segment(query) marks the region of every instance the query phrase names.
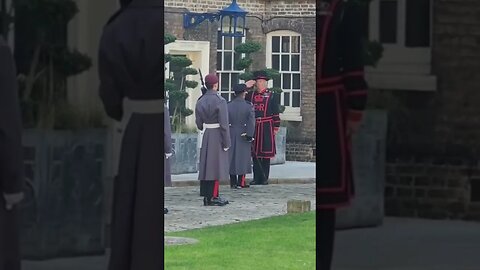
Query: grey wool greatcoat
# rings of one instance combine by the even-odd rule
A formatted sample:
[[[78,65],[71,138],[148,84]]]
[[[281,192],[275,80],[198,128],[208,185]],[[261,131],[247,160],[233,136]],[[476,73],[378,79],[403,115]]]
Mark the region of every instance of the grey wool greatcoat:
[[[5,193],[10,194],[22,192],[24,181],[24,177],[22,159],[22,126],[16,79],[16,69],[14,60],[10,49],[2,37],[0,35],[0,270],[19,270],[20,268],[18,212],[14,207],[12,211],[7,211],[3,194]]]
[[[164,149],[165,154],[173,153],[172,152],[172,141],[171,136],[172,138],[169,110],[165,105],[164,114]],[[171,156],[168,160],[165,156],[164,163],[164,180],[165,186],[169,186],[170,187],[172,186],[171,173]]]
[[[162,226],[163,222],[164,158],[164,117],[163,113],[165,93],[163,89],[164,75],[164,59],[162,47],[164,46],[163,27],[163,1],[141,0],[134,0],[131,4],[120,12],[105,26],[100,44],[98,64],[100,80],[100,96],[107,114],[112,118],[118,121],[130,119],[123,131],[118,171],[114,184],[111,236],[111,254],[108,270],[157,270],[162,268],[163,263],[162,256],[164,242]],[[158,103],[159,113],[138,113],[139,108],[130,110],[123,106],[125,98],[137,102],[144,102]]]
[[[213,90],[208,90],[197,102],[195,110],[196,124],[199,130],[204,130],[204,124],[220,124],[220,128],[205,128],[200,153],[199,175],[198,180],[224,180],[229,179],[229,159],[228,152],[223,148],[230,148],[231,144],[228,115],[227,101]]]
[[[255,112],[252,104],[244,99],[237,97],[228,103],[228,108],[230,128],[231,148],[229,149],[230,167],[230,175],[243,175],[251,173],[252,171],[251,151],[252,143],[245,140],[240,134],[246,133],[248,136],[253,137],[255,130]]]

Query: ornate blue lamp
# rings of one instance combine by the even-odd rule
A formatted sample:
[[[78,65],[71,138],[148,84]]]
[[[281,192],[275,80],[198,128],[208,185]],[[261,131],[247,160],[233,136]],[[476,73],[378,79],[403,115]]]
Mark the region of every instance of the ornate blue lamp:
[[[226,8],[221,10],[217,13],[195,13],[189,12],[184,14],[184,28],[191,28],[196,26],[203,22],[203,21],[208,20],[211,22],[216,21],[220,21],[221,27],[221,33],[223,36],[234,37],[245,37],[245,30],[246,16],[248,12],[238,6],[237,1],[233,0],[230,6]]]

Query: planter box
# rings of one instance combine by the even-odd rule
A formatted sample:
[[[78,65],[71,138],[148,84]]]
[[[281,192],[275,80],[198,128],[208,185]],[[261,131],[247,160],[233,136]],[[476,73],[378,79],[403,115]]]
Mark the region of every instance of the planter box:
[[[57,131],[27,130],[24,135],[24,161],[27,181],[26,188],[26,197],[21,207],[21,237],[23,257],[27,259],[46,259],[55,257],[103,254],[104,250],[102,238],[103,222],[103,179],[106,171],[104,166],[107,130]]]
[[[387,113],[383,111],[372,111],[366,112],[364,121],[360,130],[353,139],[353,158],[355,181],[355,187],[356,195],[350,207],[338,210],[337,219],[337,228],[368,227],[382,225],[384,216],[384,196],[386,153]]]
[[[196,173],[199,155],[198,154],[199,149],[197,148],[198,134],[196,133],[186,134],[182,134],[174,133],[172,136],[172,142],[175,153],[171,160],[171,170],[172,174],[179,174]],[[284,164],[286,159],[285,157],[286,149],[286,127],[281,127],[276,137],[277,151],[277,155],[271,162],[272,165],[277,164]]]
[[[274,159],[271,160],[271,165],[282,164],[286,163],[286,139],[287,131],[286,127],[280,127],[280,128],[275,138],[276,146],[277,153]]]
[[[197,172],[198,151],[197,147],[198,133],[185,134],[173,133],[172,136],[172,142],[175,153],[172,157],[170,162],[171,166],[171,174],[178,174],[193,173]]]

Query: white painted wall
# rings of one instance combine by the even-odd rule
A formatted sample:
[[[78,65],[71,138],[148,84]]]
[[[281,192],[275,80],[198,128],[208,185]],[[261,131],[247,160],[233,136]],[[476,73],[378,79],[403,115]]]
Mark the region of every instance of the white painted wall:
[[[192,68],[201,69],[203,77],[209,73],[209,64],[210,42],[206,41],[197,41],[177,40],[173,43],[167,44],[165,47],[165,53],[175,55],[175,54],[182,55],[186,55],[192,62]],[[187,78],[189,80],[199,81],[199,85],[194,89],[188,89],[189,95],[186,101],[187,108],[194,110],[197,99],[201,96],[201,92],[200,75],[192,75]],[[186,118],[186,123],[188,127],[195,127],[195,114],[193,114]]]
[[[100,39],[104,26],[112,14],[118,9],[119,5],[118,0],[75,0],[78,6],[79,12],[69,24],[68,33],[68,43],[70,47],[75,48],[91,57],[93,66],[87,71],[77,76],[70,78],[68,82],[68,99],[72,104],[77,106],[85,112],[89,112],[95,110],[102,109],[98,94],[99,78],[98,80],[97,58]]]

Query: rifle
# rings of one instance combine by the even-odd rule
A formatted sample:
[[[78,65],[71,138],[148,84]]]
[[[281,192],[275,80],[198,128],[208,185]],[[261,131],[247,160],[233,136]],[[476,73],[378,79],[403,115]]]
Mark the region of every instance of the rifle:
[[[207,91],[207,89],[204,82],[203,77],[201,70],[202,69],[199,69],[199,73],[202,87],[201,86],[202,95],[204,95]]]

